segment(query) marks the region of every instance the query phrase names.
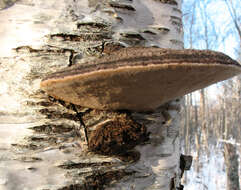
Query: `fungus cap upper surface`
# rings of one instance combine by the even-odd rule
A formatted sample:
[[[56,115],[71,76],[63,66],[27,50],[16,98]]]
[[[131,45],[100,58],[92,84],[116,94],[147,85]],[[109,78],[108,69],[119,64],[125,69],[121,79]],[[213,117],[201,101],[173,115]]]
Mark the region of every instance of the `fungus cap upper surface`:
[[[141,47],[139,48],[124,48],[109,55],[107,55],[95,60],[95,62],[90,62],[67,68],[66,69],[52,74],[43,79],[41,83],[41,88],[53,97],[85,107],[98,109],[117,110],[150,111],[155,109],[168,101],[184,95],[191,92],[205,87],[217,82],[222,81],[241,73],[241,67],[238,63],[222,53],[205,50],[177,50]]]

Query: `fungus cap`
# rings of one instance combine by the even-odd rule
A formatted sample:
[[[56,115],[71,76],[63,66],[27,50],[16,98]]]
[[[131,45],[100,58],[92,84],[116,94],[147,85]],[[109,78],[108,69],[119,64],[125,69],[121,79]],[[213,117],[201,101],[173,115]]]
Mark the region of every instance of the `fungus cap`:
[[[205,87],[217,82],[222,81],[241,73],[241,65],[234,60],[222,53],[208,50],[177,50],[157,48],[139,47],[141,48],[124,48],[109,55],[104,56],[93,61],[70,67],[58,72],[51,74],[41,81],[41,88],[53,97],[82,106],[96,109],[113,110],[152,111],[168,101],[184,95],[191,92]]]

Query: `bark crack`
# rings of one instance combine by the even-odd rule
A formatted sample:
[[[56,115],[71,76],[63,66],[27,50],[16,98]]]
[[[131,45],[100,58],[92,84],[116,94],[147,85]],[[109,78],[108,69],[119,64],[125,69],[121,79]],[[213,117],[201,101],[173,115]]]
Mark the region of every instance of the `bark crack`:
[[[74,104],[70,104],[72,105],[72,109],[76,112],[77,118],[79,119],[80,123],[80,127],[83,126],[85,135],[85,139],[87,143],[87,146],[89,146],[89,142],[87,129],[85,124],[82,118],[83,114],[84,113],[78,112],[78,111],[75,106]],[[78,131],[78,133],[80,137],[80,133]]]

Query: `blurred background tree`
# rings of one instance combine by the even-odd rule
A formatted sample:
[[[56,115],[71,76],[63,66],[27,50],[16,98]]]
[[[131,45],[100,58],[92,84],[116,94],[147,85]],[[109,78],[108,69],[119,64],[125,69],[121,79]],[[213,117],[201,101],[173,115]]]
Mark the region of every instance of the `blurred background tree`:
[[[238,158],[240,154],[241,148],[240,144],[241,138],[241,77],[239,76],[232,79],[187,95],[184,100],[182,126],[182,132],[185,139],[182,139],[185,149],[185,153],[194,155],[194,180],[188,175],[189,182],[189,187],[194,187],[197,189],[221,189],[236,190],[240,189],[239,175],[240,175]],[[221,51],[240,61],[241,57],[241,0],[183,0],[184,41],[185,48],[208,49]],[[224,169],[226,174],[226,180],[221,180],[221,177],[225,178],[224,173]],[[221,168],[217,165],[221,163]],[[219,177],[215,175],[219,172]]]

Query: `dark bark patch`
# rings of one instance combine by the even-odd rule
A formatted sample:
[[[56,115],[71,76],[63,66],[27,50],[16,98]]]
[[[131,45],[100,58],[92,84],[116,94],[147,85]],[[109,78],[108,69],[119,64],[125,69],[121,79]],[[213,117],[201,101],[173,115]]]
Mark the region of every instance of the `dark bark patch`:
[[[31,128],[29,129],[31,129],[38,133],[46,133],[48,134],[53,133],[57,133],[61,134],[70,132],[74,130],[74,127],[73,126],[69,126],[65,124],[66,125],[60,125],[46,124],[48,125],[43,125],[35,126]]]
[[[48,137],[50,136],[46,137],[42,137],[34,136],[29,136],[31,137],[27,137],[26,140],[38,143],[39,141],[39,143],[44,142],[53,143],[51,144],[55,143],[56,145],[57,139],[58,141],[57,137]]]
[[[26,101],[26,105],[30,106],[34,106],[32,107],[37,106],[49,107],[55,105],[51,102],[44,101],[36,102],[30,101]]]
[[[59,167],[65,169],[72,169],[79,168],[94,167],[107,166],[109,166],[114,165],[110,162],[102,162],[96,163],[98,162],[93,163],[85,162],[87,163],[83,162],[75,162],[69,161],[67,162],[62,164],[57,167]]]
[[[173,7],[173,11],[178,12],[176,13],[182,14],[182,12],[179,8]]]
[[[85,30],[89,31],[94,30],[102,30],[102,31],[107,29],[109,26],[108,24],[100,22],[79,22],[81,23],[77,23],[77,28],[81,30],[81,31]]]
[[[136,11],[134,7],[131,5],[127,4],[123,4],[116,2],[113,1],[109,3],[110,6],[114,8],[125,10],[132,11]]]
[[[47,109],[48,108],[43,108],[45,109],[41,109],[38,111],[42,114],[46,116],[46,118],[51,119],[61,119],[63,118],[72,120],[77,121],[78,121],[78,118],[74,115],[70,113],[64,113],[60,111]]]
[[[103,190],[105,186],[109,185],[110,184],[114,181],[118,181],[124,177],[132,175],[136,172],[132,171],[128,172],[124,170],[116,170],[118,171],[97,172],[87,177],[86,178],[84,183],[82,184],[73,184],[62,188],[57,190],[60,190],[99,190]]]
[[[102,41],[104,39],[110,39],[109,34],[107,33],[84,33],[76,35],[77,34],[71,34],[57,33],[59,34],[54,34],[50,35],[50,38],[53,39],[60,39],[64,41],[71,41],[75,42],[88,41],[98,41],[98,40]]]
[[[55,54],[57,53],[62,54],[66,52],[70,52],[70,53],[74,51],[70,49],[60,48],[59,48],[48,46],[46,46],[41,49],[35,49],[29,46],[20,46],[16,48],[13,48],[13,50],[14,50],[18,53],[39,53],[37,54],[42,53],[40,54],[49,53],[47,54],[55,53]]]
[[[125,38],[136,40],[145,40],[145,38],[143,38],[143,36],[138,33],[134,33],[128,32],[126,33],[121,33],[120,35]]]
[[[157,0],[155,1],[160,1],[161,3],[173,5],[178,5],[177,1],[175,0]]]
[[[111,120],[109,121],[104,123],[103,125],[99,125],[94,131],[92,131],[89,137],[89,149],[94,152],[107,155],[124,155],[129,151],[135,147],[135,146],[148,140],[149,139],[149,135],[146,130],[146,127],[135,122],[128,116],[126,114],[122,114]]]
[[[142,31],[142,32],[146,34],[157,35],[155,34],[157,33],[152,30],[146,29]]]
[[[157,31],[158,30],[163,34],[167,34],[170,30],[170,29],[166,27],[163,27],[159,26],[161,27],[156,27]]]
[[[182,23],[182,18],[180,17],[174,16],[170,16],[171,20],[175,20],[179,22],[180,23]]]
[[[85,185],[87,188],[85,189],[102,189],[104,185],[108,185],[109,184],[113,181],[118,181],[123,178],[123,177],[132,175],[135,172],[127,172],[124,170],[119,170],[117,171],[112,171],[101,173],[97,173],[87,177],[86,180]]]
[[[184,170],[190,170],[192,163],[192,156],[186,155],[181,154],[180,159],[180,167],[181,173],[180,175],[181,179],[184,173]]]
[[[192,156],[189,155],[185,155],[181,154],[180,159],[180,169],[183,170],[190,170],[192,163]]]

